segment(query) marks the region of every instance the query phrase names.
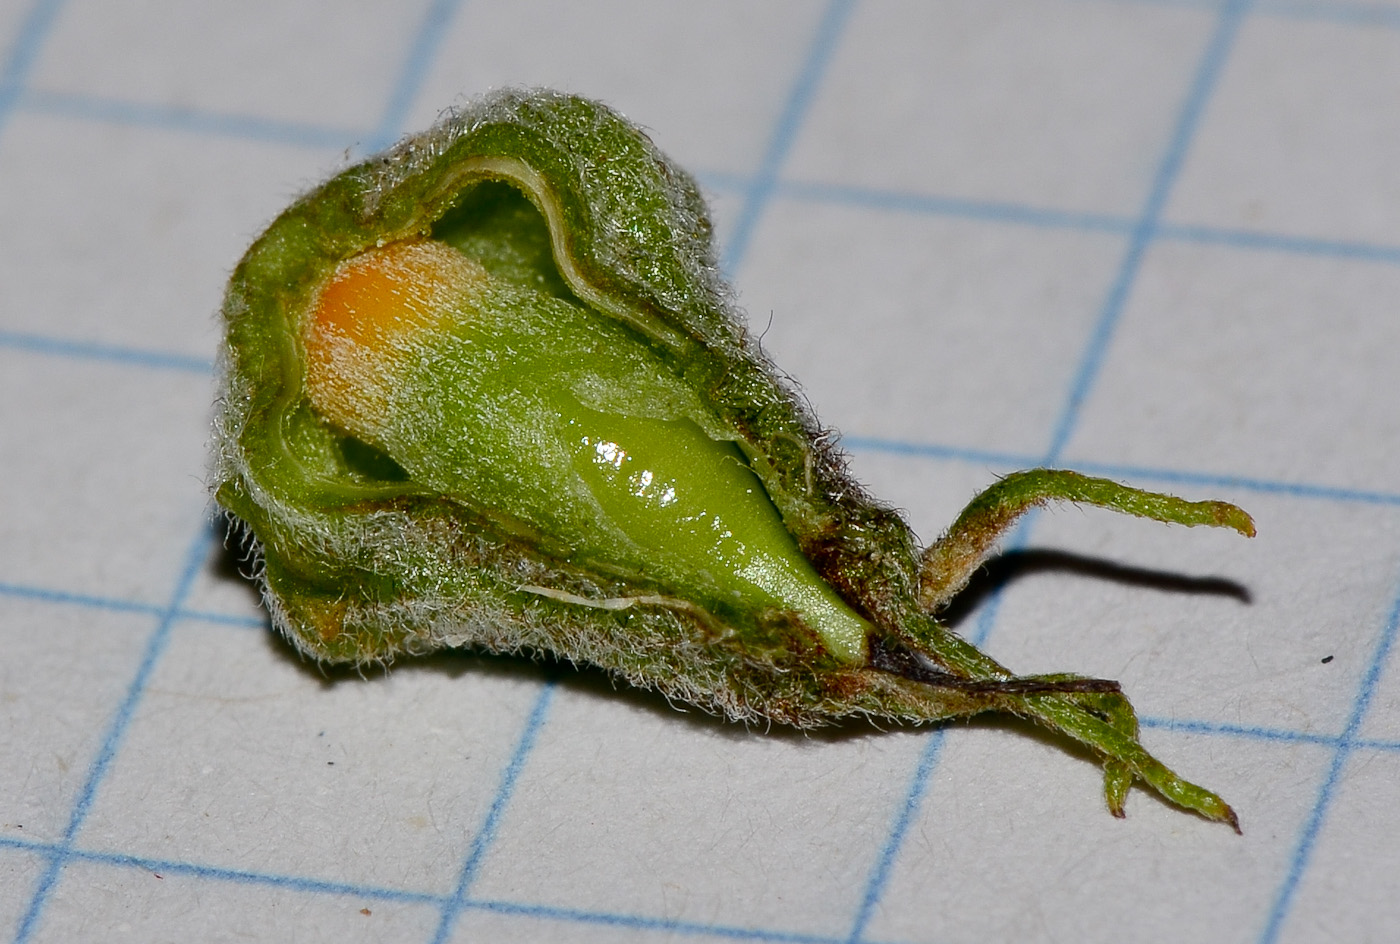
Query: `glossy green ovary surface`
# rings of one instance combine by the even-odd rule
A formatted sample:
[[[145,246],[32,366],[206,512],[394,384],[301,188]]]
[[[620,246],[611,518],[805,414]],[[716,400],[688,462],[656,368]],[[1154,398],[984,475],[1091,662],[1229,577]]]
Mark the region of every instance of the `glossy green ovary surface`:
[[[864,663],[869,626],[841,600],[800,551],[758,479],[717,419],[645,343],[616,323],[573,302],[493,281],[491,290],[466,293],[439,329],[420,330],[394,360],[389,412],[375,442],[408,470],[414,480],[474,507],[490,507],[561,543],[570,558],[654,581],[669,596],[750,610],[778,609],[797,613],[842,661]]]
[[[609,518],[635,542],[651,551],[654,571],[682,576],[683,569],[700,570],[707,582],[738,600],[763,601],[767,606],[798,612],[837,656],[852,663],[864,660],[867,624],[855,615],[819,576],[798,549],[761,484],[733,443],[714,441],[689,419],[669,421],[599,413],[580,407],[578,414],[567,421],[573,436],[575,467]]]

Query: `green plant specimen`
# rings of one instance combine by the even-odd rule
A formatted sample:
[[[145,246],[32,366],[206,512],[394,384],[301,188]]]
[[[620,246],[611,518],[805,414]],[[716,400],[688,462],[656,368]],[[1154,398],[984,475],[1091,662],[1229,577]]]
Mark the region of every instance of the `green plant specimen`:
[[[708,213],[690,176],[669,162],[643,133],[603,105],[552,91],[497,93],[335,177],[288,208],[252,246],[233,274],[226,301],[225,386],[217,428],[217,501],[255,534],[266,600],[275,625],[303,652],[322,661],[367,663],[448,646],[558,654],[734,719],[810,726],[854,715],[922,722],[1000,711],[1031,719],[1083,743],[1103,759],[1108,807],[1119,816],[1130,784],[1140,780],[1180,806],[1237,826],[1234,812],[1216,795],[1179,778],[1140,746],[1134,712],[1115,682],[1068,675],[1016,676],[955,635],[933,616],[961,588],[1020,514],[1049,500],[1079,501],[1157,520],[1254,530],[1248,515],[1225,502],[1189,502],[1055,469],[1008,475],[974,500],[940,541],[920,552],[900,515],[863,492],[807,408],[736,320],[715,266]]]

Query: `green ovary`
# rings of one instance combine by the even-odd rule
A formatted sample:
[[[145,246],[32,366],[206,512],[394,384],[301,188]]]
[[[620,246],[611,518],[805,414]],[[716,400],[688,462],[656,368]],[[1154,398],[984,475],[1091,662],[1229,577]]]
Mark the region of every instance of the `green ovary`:
[[[689,419],[671,421],[600,413],[580,407],[565,421],[573,434],[574,467],[611,522],[648,553],[644,568],[664,582],[707,583],[737,603],[751,602],[796,612],[821,635],[828,648],[845,661],[864,660],[867,626],[821,579],[797,547],[759,481],[733,443],[714,440]]]
[[[655,353],[627,329],[583,306],[488,278],[484,286],[479,277],[448,301],[442,318],[418,319],[422,326],[375,346],[356,347],[349,363],[356,382],[345,386],[374,392],[352,403],[314,403],[326,416],[390,454],[417,483],[468,505],[506,516],[549,541],[555,552],[586,566],[651,582],[668,595],[704,605],[756,613],[772,609],[798,614],[839,660],[864,663],[869,625],[841,600],[800,551],[744,455],[716,417]]]

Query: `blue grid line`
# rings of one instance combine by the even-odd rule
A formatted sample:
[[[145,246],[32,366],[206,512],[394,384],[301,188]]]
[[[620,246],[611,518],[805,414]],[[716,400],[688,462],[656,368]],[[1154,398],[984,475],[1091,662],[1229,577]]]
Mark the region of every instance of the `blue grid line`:
[[[864,938],[864,934],[884,892],[906,835],[919,811],[929,787],[932,772],[938,761],[946,739],[947,727],[939,727],[927,737],[914,771],[905,792],[905,796],[868,877],[859,907],[846,940],[846,944],[859,944]]]
[[[1195,486],[1236,489],[1301,498],[1349,503],[1400,506],[1400,493],[1298,482],[1280,481],[1248,476],[1085,460],[1076,460],[1072,463],[1078,471],[1112,478],[1150,480]],[[882,452],[895,455],[980,464],[1018,469],[1036,466],[1044,462],[1044,456],[919,443],[874,437],[842,437],[840,443],[852,451]]]
[[[1342,735],[1335,735],[1247,725],[1240,725],[1210,721],[1188,720],[1173,718],[1139,717],[1139,727],[1215,736],[1224,736],[1266,742],[1305,743],[1334,746],[1339,743]],[[1388,742],[1376,741],[1369,746],[1379,751],[1400,749],[1400,741],[1391,746]]]
[[[1012,204],[983,203],[939,197],[891,193],[853,188],[840,188],[845,194],[835,201],[868,208],[938,215],[1003,223],[1107,232],[1129,232],[1130,224],[1124,219],[1062,212]],[[1221,245],[1247,250],[1283,252],[1321,258],[1336,258],[1400,266],[1400,246],[1319,239],[1255,231],[1163,223],[1157,230],[1156,241],[1177,241]],[[156,349],[135,348],[53,336],[0,330],[0,347],[71,358],[103,360],[151,368],[210,374],[214,364],[207,359]],[[829,188],[814,185],[800,194],[817,202]],[[933,454],[946,447],[914,445],[908,448]],[[891,444],[870,447],[899,452],[903,447]],[[779,182],[773,192],[781,196],[790,186]],[[979,453],[995,457],[996,453]]]
[[[876,187],[789,180],[777,184],[774,191],[777,196],[800,201],[920,215],[944,216],[1049,229],[1067,229],[1121,235],[1131,233],[1134,224],[1131,219],[1113,214],[1082,212],[1003,201],[985,200],[886,189]]]
[[[757,172],[749,184],[742,210],[725,247],[721,267],[731,279],[746,256],[758,223],[772,198],[779,173],[792,147],[855,6],[855,0],[829,0],[796,80],[781,111]]]
[[[780,115],[746,199],[734,235],[726,248],[723,267],[731,273],[744,257],[756,225],[771,197],[775,181],[807,113],[821,78],[833,54],[854,6],[854,0],[829,0]],[[444,909],[442,920],[433,939],[435,944],[443,943],[455,923],[486,851],[494,837],[498,822],[511,795],[525,758],[532,748],[547,707],[551,689],[546,688],[532,713],[482,830],[475,839],[464,863],[453,903]]]
[[[160,605],[125,599],[73,592],[44,587],[0,581],[0,596],[12,597],[60,605],[70,605],[116,612],[133,613],[151,616],[163,616],[167,609]],[[180,608],[173,613],[175,621],[192,621],[228,625],[246,628],[262,628],[268,626],[265,618],[194,609]]]
[[[1262,0],[1254,8],[1254,12],[1261,16],[1360,26],[1376,26],[1400,30],[1400,9],[1381,3],[1351,2],[1343,0]],[[1224,0],[1111,0],[1120,4],[1199,10],[1219,11]]]
[[[28,112],[101,123],[139,126],[206,136],[227,137],[313,149],[344,149],[363,135],[360,131],[235,113],[215,112],[175,105],[151,104],[102,97],[89,94],[73,94],[53,91],[29,90],[20,97],[17,106]]]
[[[922,458],[998,466],[1019,469],[1034,465],[1042,458],[1025,453],[1014,453],[933,443],[922,443],[879,437],[841,435],[838,444],[851,452],[877,452],[913,458]]]
[[[1379,637],[1371,660],[1354,699],[1352,710],[1314,804],[1303,826],[1285,877],[1278,891],[1259,940],[1261,944],[1273,944],[1277,939],[1293,903],[1296,893],[1337,790],[1343,768],[1356,749],[1356,735],[1370,707],[1400,627],[1400,592],[1397,592],[1383,630]]]
[[[1391,29],[1400,29],[1400,9],[1379,3],[1335,2],[1319,2],[1315,0],[1265,0],[1259,5],[1260,12],[1268,15],[1298,19],[1326,21],[1351,26],[1383,27]]]
[[[151,368],[209,375],[213,372],[213,362],[207,359],[157,350],[133,348],[90,341],[73,340],[22,332],[0,330],[0,348],[79,360],[91,360],[113,362]]]
[[[1340,734],[1335,735],[1268,727],[1240,725],[1210,721],[1147,717],[1140,717],[1141,726],[1197,733],[1240,737],[1254,740],[1308,742],[1335,746],[1342,739]],[[49,603],[81,606],[112,611],[157,616],[165,614],[165,608],[156,605],[8,583],[0,583],[0,594]],[[175,620],[205,622],[254,629],[264,629],[268,626],[266,618],[245,616],[180,608],[174,614]],[[1400,741],[1357,739],[1353,743],[1367,749],[1385,752],[1400,750]]]
[[[1134,226],[1121,263],[1089,339],[1071,388],[1041,465],[1055,465],[1078,419],[1081,405],[1091,389],[1109,341],[1119,319],[1146,250],[1157,229],[1157,223],[1201,117],[1248,10],[1249,0],[1232,0],[1219,13],[1216,26],[1192,76],[1191,84],[1144,202],[1140,221]],[[887,839],[878,866],[870,874],[864,898],[866,917],[883,896],[892,866],[882,864],[898,856],[913,818],[901,816]],[[999,608],[1000,594],[994,592],[981,614],[969,642],[980,648],[990,634]],[[937,760],[938,748],[929,747],[927,765],[922,758],[908,795],[917,806]],[[1012,548],[1023,545],[1036,517],[1028,513],[1005,545]],[[856,928],[851,937],[852,944],[859,941],[864,928]],[[944,738],[944,728],[930,737]]]
[[[1137,466],[1088,461],[1074,463],[1082,470],[1103,476],[1130,478],[1134,477],[1151,478],[1166,482],[1236,489],[1294,497],[1338,502],[1390,506],[1400,505],[1400,493],[1264,479],[1246,476],[1165,469],[1151,466]]]
[[[41,917],[71,850],[78,832],[89,813],[96,794],[125,735],[157,662],[164,651],[175,622],[174,615],[190,590],[207,554],[210,538],[207,525],[201,524],[197,537],[188,549],[170,600],[148,641],[137,671],[112,719],[75,802],[62,838],[38,884],[18,927],[14,944],[22,944],[30,938]]]
[[[1349,742],[1352,753],[1364,750],[1380,753],[1387,753],[1400,751],[1400,740],[1372,738],[1354,738]]]
[[[1158,228],[1157,239],[1226,246],[1240,249],[1279,252],[1320,257],[1336,258],[1396,265],[1400,263],[1400,246],[1350,241],[1324,239],[1243,229],[1214,227],[1199,225],[1164,223]]]
[[[518,912],[527,911],[534,914],[542,914],[547,912],[578,920],[591,920],[586,916],[592,913],[578,912],[570,912],[566,910],[536,909],[526,906],[522,908],[505,903],[474,902],[468,906],[473,907],[490,907],[496,910],[514,910]],[[765,939],[822,940],[829,940],[825,938],[791,937],[775,938],[762,932],[743,929],[736,929],[741,935],[761,937]],[[646,926],[670,928],[674,927],[671,923],[662,922],[655,924],[651,924]],[[70,850],[63,853],[72,858],[79,858],[78,854]],[[440,901],[441,899],[435,896],[427,896],[420,900]],[[1350,743],[1355,747],[1369,742],[1355,740]],[[694,926],[700,929],[698,933],[709,933],[709,929],[702,926]],[[315,880],[306,880],[308,888],[315,884]],[[1163,237],[1163,231],[1158,231],[1158,238]],[[3,120],[3,114],[0,114],[0,120]],[[605,915],[605,920],[612,920]],[[648,921],[652,919],[641,919]],[[56,7],[56,4],[49,4]]]
[[[1047,450],[1046,465],[1057,462],[1078,420],[1081,407],[1098,378],[1102,361],[1118,325],[1147,250],[1155,235],[1169,195],[1178,177],[1187,152],[1249,6],[1249,0],[1234,0],[1222,9],[1214,32],[1194,76],[1183,107],[1171,134],[1165,154],[1157,170],[1139,219],[1133,230],[1119,269],[1102,309],[1068,398]]]
[[[1143,259],[1156,234],[1160,218],[1210,96],[1252,0],[1230,0],[1219,12],[1216,26],[1198,64],[1141,211],[1140,219],[1134,226],[1117,273],[1109,289],[1074,376],[1064,408],[1052,434],[1047,453],[1037,465],[1056,466],[1080,416],[1081,407],[1097,379],[1104,356],[1119,323]],[[998,614],[1002,595],[995,591],[978,617],[976,628],[969,641],[980,648],[989,636]],[[1023,548],[1040,512],[1034,508],[1022,518],[1004,544],[1009,550]]]
[[[25,91],[16,105],[22,109],[96,121],[243,138],[314,148],[342,148],[366,134],[359,130],[271,120],[252,116],[210,112],[191,108],[154,105],[72,93]],[[809,181],[773,180],[768,183],[771,197],[916,214],[935,215],[1037,227],[1130,235],[1135,225],[1132,218],[1111,214],[1079,212],[1049,207]],[[1319,238],[1244,229],[1160,221],[1153,238],[1385,263],[1400,264],[1400,246]],[[727,172],[703,172],[700,176],[708,188],[750,195],[763,186],[761,180]],[[396,133],[386,130],[403,117],[387,115],[379,130],[369,136],[376,150],[393,142]],[[395,105],[395,113],[407,110]]]
[[[520,904],[512,902],[482,899],[470,902],[469,907],[478,910],[553,920],[594,924],[644,930],[660,930],[688,936],[710,936],[738,940],[769,941],[778,944],[842,944],[842,939],[836,937],[762,928],[706,923],[636,915],[592,911],[562,907]]]
[[[19,107],[84,119],[228,136],[318,148],[341,148],[361,135],[357,131],[97,98],[48,92],[28,92],[18,103]],[[904,213],[936,215],[1006,224],[1120,234],[1133,232],[1130,219],[1106,214],[1090,214],[1027,205],[816,183],[773,181],[770,196]],[[1154,239],[1217,245],[1256,251],[1270,251],[1400,265],[1400,246],[1299,236],[1250,230],[1161,222]],[[198,373],[212,372],[212,362],[191,355],[13,331],[0,331],[0,347],[82,359],[93,359]],[[706,185],[750,194],[759,184],[733,174],[705,174]]]
[[[1225,0],[1109,0],[1122,5],[1141,6],[1151,6],[1204,11],[1218,13]],[[1102,3],[1106,0],[1078,0],[1082,2]]]
[[[1259,726],[1229,724],[1220,722],[1169,718],[1139,717],[1139,726],[1214,736],[1235,737],[1266,742],[1295,743],[1307,743],[1335,747],[1343,743],[1346,734],[1332,735]],[[1400,740],[1387,739],[1353,738],[1348,741],[1352,749],[1388,753],[1400,751]]]
[[[466,855],[453,892],[444,904],[439,924],[432,939],[435,944],[445,942],[453,929],[487,853],[494,842],[505,810],[513,795],[526,761],[533,749],[552,702],[554,687],[553,681],[546,683],[538,696],[520,735],[510,760],[502,774],[501,779],[489,810]]]
[[[63,5],[62,0],[37,0],[22,21],[12,45],[7,53],[3,69],[0,73],[0,133],[4,129],[24,88],[42,45],[49,35]]]
[[[155,873],[184,875],[200,879],[244,885],[259,885],[312,894],[332,895],[358,899],[445,906],[453,902],[450,896],[382,886],[324,880],[298,875],[221,867],[122,853],[74,848],[66,850],[59,844],[13,837],[0,837],[0,847],[50,856],[64,854],[68,859],[118,868],[131,868]],[[772,941],[778,944],[842,944],[836,937],[694,922],[621,913],[585,910],[496,899],[466,899],[461,901],[461,908],[549,920],[577,922],[638,929],[666,930],[690,936],[705,935],[740,940]]]
[[[460,0],[432,0],[411,45],[407,58],[407,65],[401,70],[377,127],[365,146],[368,152],[375,153],[391,145],[401,133],[415,99],[421,89],[446,32],[460,7]]]
[[[1125,235],[1132,234],[1135,222],[1129,217],[1110,214],[1081,212],[1012,202],[974,199],[887,189],[860,185],[842,185],[808,181],[778,181],[774,186],[774,197],[806,202],[917,215],[929,215],[1038,228]],[[1241,249],[1337,258],[1400,265],[1400,245],[1329,239],[1238,228],[1159,221],[1153,240],[1220,245]],[[707,187],[730,192],[746,192],[750,185],[737,175],[725,173],[702,173],[701,178]]]
[[[64,853],[71,860],[242,884],[256,884],[302,892],[446,907],[455,897],[388,887],[326,880],[288,874],[204,865],[183,861],[71,847]],[[617,913],[589,911],[502,900],[462,898],[461,910],[479,910],[559,921],[572,921],[642,929],[669,930],[690,935],[708,935],[744,940],[799,941],[823,944],[843,939],[778,931],[706,924]],[[1142,717],[1142,726],[1216,735],[1237,736],[1256,740],[1313,743],[1337,747],[1342,736],[1314,735],[1277,729]],[[15,837],[0,837],[0,847],[52,856],[64,851],[61,844]],[[916,814],[927,786],[927,776],[915,777],[915,785],[899,814],[903,827]],[[1352,739],[1352,750],[1400,751],[1400,742]],[[926,745],[919,763],[920,773],[927,773],[943,740],[940,731]],[[894,849],[886,847],[877,866],[887,871],[893,863]],[[856,933],[862,930],[875,902],[864,902]]]
[[[301,876],[213,866],[122,853],[64,847],[61,843],[50,843],[12,837],[0,837],[0,847],[35,852],[42,855],[66,857],[69,861],[79,861],[121,868],[133,868],[151,872],[187,875],[196,878],[240,884],[255,884],[312,893],[340,895],[365,899],[441,905],[445,900],[444,896],[385,887],[324,880]]]
[[[774,187],[777,196],[801,201],[919,215],[931,215],[1029,227],[1127,235],[1135,231],[1132,219],[1111,214],[1085,213],[1018,203],[970,199],[851,185],[837,185],[812,182],[781,182]],[[1276,252],[1400,265],[1400,246],[1366,242],[1327,239],[1247,229],[1159,221],[1153,234],[1154,241],[1171,241],[1217,245],[1247,250]],[[712,179],[722,189],[729,189],[732,182],[725,176]],[[711,176],[703,178],[711,185]]]
[[[267,617],[256,617],[182,608],[176,612],[176,620],[183,621],[198,622],[229,626],[242,629],[268,629],[270,625]]]
[[[131,867],[159,873],[184,874],[206,879],[244,884],[259,884],[305,892],[445,906],[453,899],[430,893],[242,869],[235,869],[120,853],[72,848],[65,853],[68,858],[116,867]],[[689,934],[707,934],[731,938],[783,941],[835,941],[839,939],[757,929],[690,923],[618,913],[592,912],[507,901],[469,898],[462,901],[462,910],[484,910],[557,920],[574,920],[628,927],[666,929]],[[1275,729],[1167,719],[1141,718],[1142,726],[1268,741],[1315,743],[1336,747],[1342,736],[1318,735]],[[0,837],[0,847],[51,855],[61,852],[61,844],[14,837]],[[1400,751],[1400,741],[1352,739],[1352,750]],[[926,746],[919,767],[933,767],[933,756],[942,740],[938,732]],[[916,813],[926,786],[924,782],[901,810],[901,819]],[[892,862],[892,856],[882,856],[881,866],[887,869]]]
[[[74,605],[124,613],[133,613],[150,616],[163,616],[167,608],[160,605],[100,596],[6,582],[0,582],[0,595],[55,604]]]

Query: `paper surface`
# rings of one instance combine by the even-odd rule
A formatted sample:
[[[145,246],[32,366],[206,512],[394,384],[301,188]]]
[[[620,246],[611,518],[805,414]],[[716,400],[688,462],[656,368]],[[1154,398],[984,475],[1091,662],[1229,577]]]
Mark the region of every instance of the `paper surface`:
[[[707,3],[158,3],[9,0],[0,7],[0,941],[107,941],[1383,941],[1400,922],[1400,677],[1392,644],[1400,613],[1400,130],[1400,3],[1087,0]],[[998,473],[1048,463],[1247,507],[1260,525],[1256,541],[1066,508],[1039,514],[956,610],[957,629],[1019,672],[1071,671],[1120,679],[1144,719],[1146,745],[1185,776],[1219,791],[1240,812],[1242,838],[1134,790],[1123,822],[1104,811],[1098,767],[1060,741],[996,719],[938,730],[747,731],[581,673],[462,653],[399,663],[391,673],[320,673],[279,642],[209,523],[204,467],[222,284],[245,246],[294,194],[475,92],[512,83],[551,85],[609,100],[706,185],[730,275],[766,347],[843,437],[857,474],[930,540]]]

